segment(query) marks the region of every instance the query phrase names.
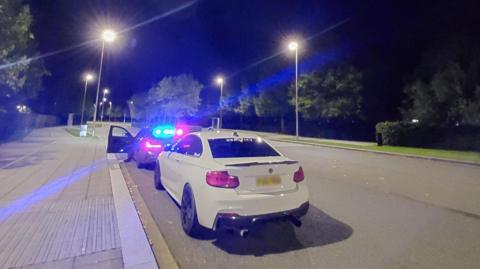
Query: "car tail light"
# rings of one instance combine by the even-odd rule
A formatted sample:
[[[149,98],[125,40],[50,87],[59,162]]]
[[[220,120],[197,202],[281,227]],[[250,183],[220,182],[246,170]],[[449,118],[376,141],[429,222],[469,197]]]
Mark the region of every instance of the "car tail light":
[[[293,178],[294,182],[300,182],[304,180],[304,175],[303,168],[300,166],[299,168],[294,174]]]
[[[148,139],[145,143],[145,147],[148,149],[157,149],[162,148],[162,145],[160,144],[155,143],[151,141],[148,141]]]
[[[227,171],[208,171],[206,175],[206,182],[211,186],[223,188],[235,188],[239,186],[239,181],[238,177],[229,175]]]
[[[182,136],[184,134],[184,130],[180,128],[178,129],[176,129],[176,135],[178,136]]]

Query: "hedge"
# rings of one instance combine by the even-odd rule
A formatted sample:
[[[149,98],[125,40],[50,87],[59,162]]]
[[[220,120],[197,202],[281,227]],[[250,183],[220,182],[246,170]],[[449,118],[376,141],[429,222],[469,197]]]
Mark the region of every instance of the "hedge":
[[[11,113],[0,112],[0,142],[8,141],[8,140],[21,138],[27,134],[31,129],[59,125],[59,120],[56,116],[31,113],[27,113],[9,112]]]
[[[384,145],[421,147],[432,148],[438,148],[464,150],[480,150],[480,126],[462,126],[446,127],[428,126],[414,123],[398,121],[390,122],[381,122],[376,125],[376,133],[381,134]]]

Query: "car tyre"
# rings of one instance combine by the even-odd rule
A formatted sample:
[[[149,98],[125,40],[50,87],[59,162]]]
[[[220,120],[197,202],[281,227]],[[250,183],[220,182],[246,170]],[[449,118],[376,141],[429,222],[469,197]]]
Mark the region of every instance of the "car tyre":
[[[154,185],[157,190],[163,190],[164,188],[162,183],[161,180],[160,166],[159,166],[158,162],[155,162],[154,175]]]
[[[130,162],[131,161],[133,157],[132,158],[133,153],[132,152],[128,152],[127,155],[127,160],[126,158],[124,162]]]
[[[182,197],[181,206],[181,221],[182,227],[186,234],[193,237],[198,236],[200,233],[202,228],[198,221],[195,202],[194,196],[190,186],[187,184],[184,188]]]
[[[140,169],[144,168],[145,164],[138,160],[136,160],[136,165],[138,169]]]

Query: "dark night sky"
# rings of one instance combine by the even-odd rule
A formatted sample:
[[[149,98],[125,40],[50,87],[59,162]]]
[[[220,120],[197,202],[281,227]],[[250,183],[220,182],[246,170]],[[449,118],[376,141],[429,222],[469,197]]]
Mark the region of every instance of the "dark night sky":
[[[347,59],[361,68],[371,79],[365,86],[365,94],[371,102],[366,114],[398,117],[396,106],[400,103],[402,82],[419,62],[423,51],[444,36],[464,31],[467,35],[478,35],[476,25],[480,25],[475,1],[463,2],[442,0],[438,1],[380,1],[250,0],[200,0],[195,5],[169,17],[123,34],[113,47],[107,49],[102,85],[112,89],[112,99],[115,104],[123,104],[134,92],[145,91],[165,76],[190,73],[208,87],[205,93],[213,99],[212,78],[216,73],[232,74],[261,58],[266,57],[282,49],[286,38],[294,34],[304,37],[308,37],[346,18],[350,19],[347,23],[325,34],[309,40],[301,57],[306,60],[325,51],[342,50],[340,61]],[[103,24],[109,24],[118,28],[124,28],[163,13],[186,2],[173,0],[162,1],[148,0],[137,1],[115,0],[92,1],[54,0],[33,0],[29,2],[34,16],[34,31],[41,53],[57,50],[92,39]],[[99,44],[91,44],[74,50],[46,58],[45,63],[52,76],[45,79],[45,92],[39,97],[37,107],[44,110],[52,105],[54,99],[57,103],[57,112],[65,112],[78,105],[83,87],[81,75],[86,69],[97,72],[100,52]],[[285,56],[280,56],[275,59],[231,77],[228,86],[232,88],[237,87],[240,82],[273,62],[277,65],[288,67],[292,60]],[[89,89],[89,97],[93,101],[94,86]]]

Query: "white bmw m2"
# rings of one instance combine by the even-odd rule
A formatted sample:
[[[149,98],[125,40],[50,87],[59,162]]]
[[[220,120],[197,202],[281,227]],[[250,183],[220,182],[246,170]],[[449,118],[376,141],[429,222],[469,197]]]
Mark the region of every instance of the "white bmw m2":
[[[216,130],[208,130],[188,134],[169,149],[161,153],[156,161],[154,183],[157,189],[165,189],[180,206],[182,227],[187,234],[191,236],[198,235],[203,228],[215,230],[223,228],[239,231],[241,236],[247,236],[249,228],[254,224],[269,221],[287,220],[298,226],[302,225],[299,219],[307,213],[309,206],[309,196],[303,170],[299,163],[284,156],[273,147],[264,139],[258,136],[234,131]]]

